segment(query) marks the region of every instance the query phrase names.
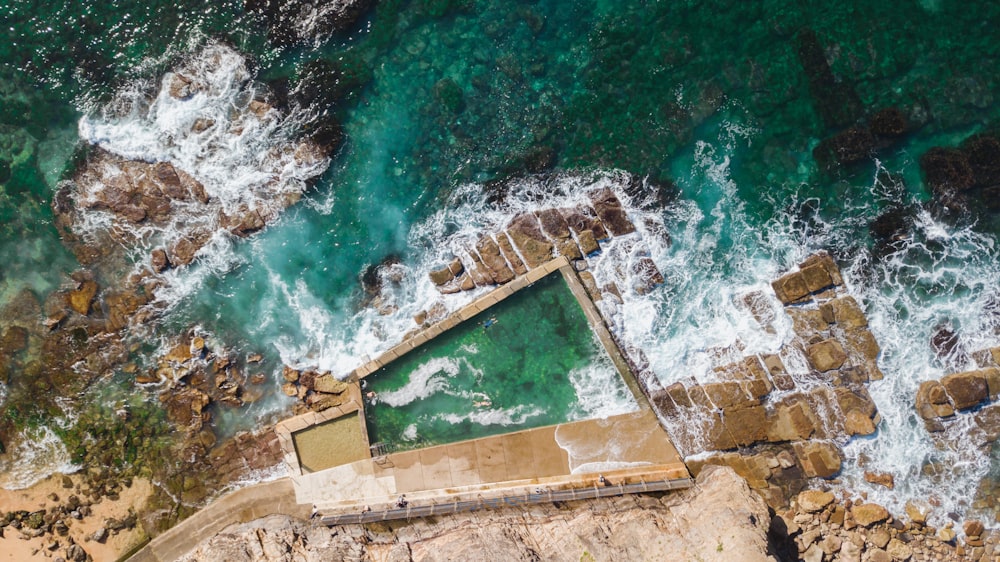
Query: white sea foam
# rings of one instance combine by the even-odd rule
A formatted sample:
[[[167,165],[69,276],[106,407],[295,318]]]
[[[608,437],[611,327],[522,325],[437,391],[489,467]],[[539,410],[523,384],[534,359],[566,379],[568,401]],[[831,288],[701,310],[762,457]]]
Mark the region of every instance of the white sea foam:
[[[575,390],[577,400],[574,412],[570,419],[577,420],[608,417],[637,410],[638,405],[610,360],[601,349],[600,352],[594,354],[595,360],[583,367],[570,371],[568,377]],[[595,341],[595,347],[601,345]]]
[[[55,473],[71,474],[79,470],[79,466],[72,463],[70,455],[65,446],[53,430],[46,426],[27,429],[18,436],[17,441],[8,445],[8,452],[0,457],[0,487],[11,490],[24,489]]]
[[[452,424],[456,424],[468,421],[480,425],[499,425],[503,426],[522,425],[530,418],[545,414],[544,410],[536,406],[522,405],[506,408],[486,408],[476,409],[463,414],[449,413],[435,414],[432,419],[446,421]]]
[[[447,358],[433,358],[422,364],[410,374],[409,379],[404,386],[396,390],[381,392],[376,399],[380,402],[396,408],[447,390],[449,386],[449,378],[454,377],[458,374],[461,368],[458,360]]]
[[[213,239],[196,253],[196,265],[165,272],[166,286],[156,293],[159,308],[169,308],[202,284],[206,277],[224,274],[242,262],[235,254],[230,235],[220,228],[220,215],[239,217],[254,211],[270,223],[288,204],[297,201],[310,179],[320,175],[330,162],[311,150],[300,151],[296,135],[305,116],[295,113],[286,116],[254,101],[261,87],[254,80],[243,55],[227,45],[210,42],[187,54],[181,64],[152,83],[146,78],[137,79],[122,88],[110,104],[87,112],[78,125],[81,139],[125,158],[150,162],[168,162],[192,176],[203,185],[210,202],[174,200],[167,224],[140,223],[135,225],[117,219],[105,210],[83,210],[73,227],[84,239],[99,242],[101,233],[114,232],[134,261],[144,265],[150,250],[156,246],[170,247],[180,239],[198,233],[209,233]],[[171,84],[179,75],[192,82],[193,94],[179,99],[170,94]],[[80,193],[82,199],[90,197],[90,193]]]
[[[648,462],[633,462],[611,461],[593,462],[583,463],[571,469],[571,474],[575,475],[580,474],[593,474],[648,466],[652,464]]]

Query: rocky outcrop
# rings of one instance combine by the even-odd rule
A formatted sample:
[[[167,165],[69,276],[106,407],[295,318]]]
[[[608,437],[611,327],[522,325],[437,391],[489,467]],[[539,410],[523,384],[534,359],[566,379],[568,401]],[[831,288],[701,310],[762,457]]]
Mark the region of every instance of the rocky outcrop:
[[[328,372],[320,372],[309,370],[301,371],[285,366],[283,370],[284,383],[281,390],[288,396],[296,398],[300,401],[293,406],[293,413],[297,415],[310,411],[318,412],[333,407],[339,406],[351,400],[350,385],[337,379]]]
[[[336,0],[321,2],[310,2],[302,0],[245,0],[244,5],[246,11],[263,16],[269,31],[269,39],[280,45],[286,45],[308,40],[318,39],[327,36],[331,33],[348,29],[374,4],[375,0]]]
[[[957,147],[931,147],[920,157],[919,161],[925,184],[929,187],[936,199],[946,207],[965,208],[973,206],[980,207],[992,213],[1000,212],[1000,138],[1000,134],[994,131],[976,134],[966,139]]]
[[[521,213],[511,218],[504,228],[497,232],[483,234],[472,247],[449,263],[429,272],[430,279],[440,293],[447,294],[483,287],[502,285],[557,256],[565,256],[576,263],[578,269],[586,269],[587,258],[601,251],[601,242],[616,236],[625,236],[636,232],[636,227],[629,219],[622,203],[612,189],[604,187],[592,190],[588,195],[590,203],[571,208],[542,208],[532,212]],[[625,265],[635,281],[635,290],[641,293],[663,283],[665,279],[646,251],[636,251]],[[591,292],[593,300],[600,300],[602,291],[596,290]]]
[[[929,380],[920,384],[915,399],[915,408],[929,432],[941,432],[957,415],[970,412],[977,424],[983,431],[980,437],[984,440],[981,445],[997,440],[1000,430],[994,420],[1000,413],[1000,403],[995,403],[1000,393],[1000,347],[973,354],[981,369],[947,375],[939,380]]]
[[[896,517],[883,506],[858,499],[837,498],[833,493],[817,490],[806,490],[792,498],[789,508],[778,511],[772,521],[771,531],[776,553],[784,559],[793,560],[869,561],[946,560],[964,561],[992,560],[996,553],[997,536],[987,533],[981,522],[967,519],[958,530],[951,521],[940,529],[927,524],[933,508],[919,499],[906,503],[904,517]],[[959,530],[964,532],[964,538],[958,539]]]
[[[840,272],[830,256],[822,252],[806,259],[797,269],[772,282],[775,294],[792,320],[795,336],[778,354],[751,355],[715,366],[713,376],[718,381],[699,384],[679,382],[649,392],[652,404],[663,418],[675,444],[686,456],[715,451],[736,451],[688,459],[693,474],[706,464],[727,464],[739,473],[774,506],[778,508],[811,477],[832,478],[839,473],[843,456],[838,444],[854,436],[875,433],[880,417],[866,386],[869,381],[883,378],[876,362],[880,349],[868,328],[867,319],[855,299],[845,293]],[[765,329],[773,323],[776,314],[766,305],[764,295],[748,295],[740,301]],[[808,367],[808,372],[792,373],[785,364],[789,361]],[[718,350],[719,358],[730,358],[738,349]]]
[[[230,527],[198,545],[184,560],[281,561],[320,559],[458,560],[462,559],[519,560],[533,559],[577,561],[582,560],[654,560],[755,561],[774,560],[769,551],[767,532],[771,518],[764,503],[731,470],[715,467],[701,472],[696,487],[661,497],[637,495],[525,507],[491,510],[486,517],[481,513],[460,514],[382,525],[322,527],[281,515]]]

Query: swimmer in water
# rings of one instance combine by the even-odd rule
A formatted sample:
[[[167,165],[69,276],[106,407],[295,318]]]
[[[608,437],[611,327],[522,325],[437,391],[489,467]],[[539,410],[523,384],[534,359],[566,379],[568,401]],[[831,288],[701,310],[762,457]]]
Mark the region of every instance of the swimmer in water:
[[[494,316],[485,321],[483,324],[484,329],[487,329],[493,325],[497,323],[497,320],[495,316]]]

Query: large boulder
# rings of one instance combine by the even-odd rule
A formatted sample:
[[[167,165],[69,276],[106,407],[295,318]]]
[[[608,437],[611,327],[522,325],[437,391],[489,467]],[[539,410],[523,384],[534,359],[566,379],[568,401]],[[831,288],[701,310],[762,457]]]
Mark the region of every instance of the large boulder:
[[[948,417],[954,415],[955,411],[953,407],[949,402],[947,393],[944,386],[938,380],[932,380],[921,383],[916,396],[916,408],[919,415],[926,420]]]
[[[98,284],[91,280],[86,280],[80,283],[78,287],[69,293],[67,297],[69,306],[77,313],[85,316],[89,314],[92,302],[98,290]]]
[[[597,241],[603,240],[608,238],[608,233],[600,219],[592,208],[588,207],[560,208],[559,210],[563,216],[572,232],[579,237],[583,231],[590,231]]]
[[[490,235],[486,235],[479,239],[476,245],[476,249],[483,264],[489,272],[494,282],[498,284],[503,284],[511,281],[514,277],[514,272],[508,264],[506,260],[501,254],[500,248]]]
[[[554,246],[542,231],[541,226],[534,214],[524,213],[512,219],[506,232],[513,244],[523,257],[526,264],[529,268],[535,268],[552,259]]]
[[[323,37],[337,31],[348,29],[374,4],[374,0],[333,0],[322,2],[311,2],[304,0],[244,0],[245,11],[264,17],[267,27],[270,41],[280,45],[290,45],[301,41],[312,40]]]
[[[853,126],[822,141],[813,151],[814,158],[825,167],[829,168],[838,165],[849,165],[869,160],[873,157],[875,148],[875,138],[869,130],[862,126]]]
[[[635,231],[635,227],[628,218],[620,201],[611,189],[607,188],[603,188],[594,191],[588,194],[591,199],[594,208],[598,216],[614,237],[631,233]]]
[[[987,382],[984,373],[980,371],[972,371],[961,373],[952,374],[943,378],[941,382],[950,397],[952,402],[957,410],[963,410],[972,408],[987,400],[989,395]]]
[[[964,141],[961,146],[961,150],[965,154],[972,172],[974,184],[981,186],[990,186],[1000,184],[1000,139],[995,136],[986,134],[972,136]]]
[[[550,208],[546,208],[535,213],[538,218],[541,226],[545,233],[552,238],[563,239],[570,237],[570,231],[568,223],[558,209]]]
[[[941,194],[966,191],[974,185],[975,181],[974,173],[966,155],[961,151],[951,148],[935,147],[930,149],[921,156],[919,160],[925,183],[935,192]]]
[[[829,339],[809,346],[806,351],[811,366],[818,371],[825,372],[840,368],[846,362],[847,356],[841,343],[834,339]]]
[[[856,523],[861,526],[868,527],[884,521],[888,519],[889,515],[888,511],[883,507],[877,504],[871,503],[856,505],[852,506],[850,513],[851,513]]]
[[[835,500],[834,496],[831,492],[816,490],[808,490],[800,493],[797,497],[797,501],[799,508],[807,513],[815,513],[821,511]]]

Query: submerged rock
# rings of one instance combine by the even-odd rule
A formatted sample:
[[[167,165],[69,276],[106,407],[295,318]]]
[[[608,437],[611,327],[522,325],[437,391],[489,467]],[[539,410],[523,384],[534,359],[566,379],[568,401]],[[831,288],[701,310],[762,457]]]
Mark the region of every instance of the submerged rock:
[[[319,39],[331,33],[349,28],[374,4],[374,0],[334,0],[316,3],[303,0],[244,0],[245,11],[262,15],[269,30],[268,35],[272,41],[280,45],[288,45],[305,40]]]

